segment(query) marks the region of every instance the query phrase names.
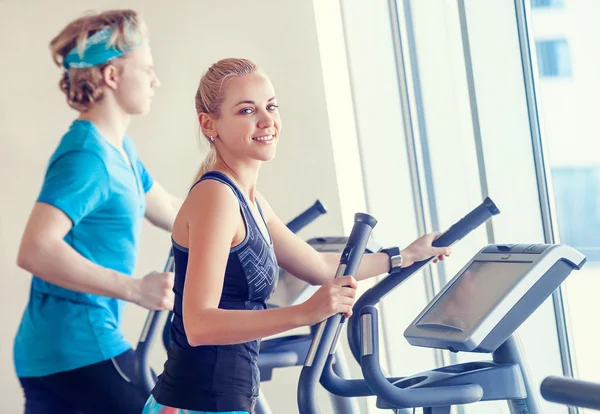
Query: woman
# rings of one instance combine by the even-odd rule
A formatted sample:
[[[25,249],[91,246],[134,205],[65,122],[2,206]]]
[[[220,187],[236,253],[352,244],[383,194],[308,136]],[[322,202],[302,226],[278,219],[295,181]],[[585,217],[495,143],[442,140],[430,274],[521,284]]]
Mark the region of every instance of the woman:
[[[254,407],[260,383],[257,361],[260,339],[302,326],[313,325],[337,313],[350,315],[355,296],[356,281],[350,275],[333,279],[339,262],[340,254],[318,253],[287,228],[256,189],[260,166],[274,157],[282,128],[273,87],[267,77],[250,61],[243,59],[225,59],[214,64],[202,78],[196,96],[196,106],[200,127],[210,146],[210,150],[198,174],[199,179],[189,193],[175,221],[172,234],[175,260],[175,294],[174,317],[171,330],[172,344],[163,370],[143,413],[251,413]],[[300,305],[277,309],[266,309],[265,303],[274,288],[279,266],[297,277],[321,288],[309,299]],[[415,261],[434,256],[444,257],[450,254],[449,248],[435,248],[430,245],[438,234],[429,234],[417,240],[402,252],[402,266],[407,266]],[[365,255],[357,275],[358,281],[390,271],[390,254]]]
[[[125,300],[148,309],[172,309],[172,273],[152,272],[142,279],[131,279],[136,262],[140,229],[143,216],[157,226],[169,231],[181,202],[170,195],[152,178],[138,157],[133,143],[126,132],[133,116],[148,113],[154,91],[159,85],[153,66],[145,24],[133,10],[115,10],[80,18],[68,24],[50,43],[54,61],[65,69],[60,84],[69,105],[79,113],[50,159],[41,191],[32,211],[22,238],[18,258],[18,265],[33,274],[30,295],[14,344],[15,369],[25,392],[25,414],[84,413],[140,413],[147,398],[130,381],[133,364],[133,351],[119,328]]]

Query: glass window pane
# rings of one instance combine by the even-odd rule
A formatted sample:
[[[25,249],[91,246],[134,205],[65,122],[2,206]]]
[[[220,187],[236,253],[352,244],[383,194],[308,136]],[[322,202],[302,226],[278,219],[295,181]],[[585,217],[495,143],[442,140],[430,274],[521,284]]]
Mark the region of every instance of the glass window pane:
[[[481,202],[483,198],[470,98],[464,55],[458,3],[441,0],[413,0],[402,2],[402,11],[412,26],[412,34],[414,41],[410,46],[413,52],[412,70],[417,110],[415,114],[424,167],[424,184],[432,229],[443,231]],[[437,283],[436,291],[454,276],[471,257],[488,242],[485,228],[480,228],[454,246],[454,254],[441,264],[432,266]],[[458,408],[460,413],[475,413],[498,414],[506,412],[506,402],[489,402]],[[489,355],[454,354],[443,350],[443,365],[463,362],[471,358],[476,360],[489,359]],[[491,194],[492,200],[497,198]]]
[[[485,2],[465,2],[476,93],[489,192],[497,201],[502,212],[495,222],[494,231],[496,242],[507,243],[542,243],[544,239],[540,203],[524,77],[518,26],[514,2]],[[562,375],[562,364],[552,298],[548,298],[540,307],[517,331],[522,343],[531,376],[533,389],[537,390],[541,382],[547,375]],[[545,402],[538,395],[543,411],[552,414],[567,413],[567,408]],[[561,39],[561,36],[547,36],[548,39]]]
[[[531,7],[534,8],[539,8],[558,7],[563,7],[564,5],[564,0],[531,0]]]
[[[348,58],[363,171],[363,177],[369,212],[378,219],[378,224],[371,237],[382,246],[406,246],[418,236],[414,199],[402,106],[389,8],[387,2],[365,2],[361,0],[345,0],[342,4]],[[419,372],[435,366],[434,351],[426,348],[411,347],[403,337],[404,330],[428,301],[422,274],[418,274],[401,285],[380,303],[380,344],[385,350],[381,363],[391,375],[404,375],[408,372]],[[375,397],[368,397],[368,412],[381,412],[375,406]],[[353,377],[360,377],[362,373],[359,368]]]
[[[547,158],[550,168],[557,239],[580,250],[588,259],[587,265],[563,283],[568,315],[571,325],[572,354],[576,377],[586,380],[600,382],[600,354],[597,350],[597,339],[595,330],[590,328],[597,325],[597,316],[600,310],[597,294],[600,288],[600,142],[597,138],[599,131],[597,120],[597,97],[600,92],[600,51],[596,40],[600,34],[596,17],[600,11],[600,3],[593,1],[569,2],[569,7],[556,12],[551,18],[537,9],[532,9],[532,31],[537,51],[539,69],[545,64],[539,62],[540,52],[548,38],[562,39],[563,50],[558,52],[560,58],[565,58],[568,51],[571,76],[558,81],[541,73],[537,83],[537,97],[540,103],[540,120]]]
[[[536,48],[538,63],[538,72],[541,77],[567,77],[571,76],[571,65],[569,49],[567,40],[563,39],[559,39],[557,40],[540,40],[536,41]]]

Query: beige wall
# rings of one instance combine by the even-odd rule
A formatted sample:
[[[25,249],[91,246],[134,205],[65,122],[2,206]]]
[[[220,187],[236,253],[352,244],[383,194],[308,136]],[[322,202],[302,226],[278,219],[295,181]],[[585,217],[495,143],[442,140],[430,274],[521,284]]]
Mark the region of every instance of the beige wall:
[[[0,414],[21,412],[22,398],[12,365],[12,342],[28,293],[30,276],[15,266],[18,244],[29,212],[39,190],[47,160],[76,113],[68,108],[57,86],[60,72],[51,61],[47,44],[63,25],[86,10],[130,7],[139,11],[148,23],[157,72],[162,81],[149,116],[134,120],[130,132],[145,163],[156,179],[173,193],[183,197],[201,159],[198,143],[193,98],[201,73],[213,62],[224,57],[238,56],[251,58],[268,71],[276,90],[283,120],[283,133],[276,159],[263,168],[259,186],[281,218],[287,220],[319,197],[329,207],[329,214],[302,234],[306,237],[318,234],[340,234],[342,230],[340,199],[336,175],[313,2],[309,0],[212,1],[192,0],[173,2],[68,0],[50,4],[41,0],[0,0],[0,150],[0,171],[2,186],[0,193],[0,259],[2,319],[0,326],[0,393],[2,400]],[[145,225],[136,275],[162,267],[169,244],[169,236]],[[295,412],[296,377],[289,374],[275,374],[277,382],[265,386],[274,412]],[[133,306],[127,306],[124,328],[127,338],[136,343],[146,312]],[[152,356],[158,370],[165,355],[159,348]]]

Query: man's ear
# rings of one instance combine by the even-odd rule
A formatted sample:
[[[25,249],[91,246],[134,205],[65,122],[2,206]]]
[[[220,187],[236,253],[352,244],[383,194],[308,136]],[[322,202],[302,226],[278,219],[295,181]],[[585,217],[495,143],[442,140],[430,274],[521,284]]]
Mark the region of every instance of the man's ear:
[[[116,91],[121,72],[121,70],[114,65],[110,64],[103,69],[102,74],[105,85],[111,89]]]

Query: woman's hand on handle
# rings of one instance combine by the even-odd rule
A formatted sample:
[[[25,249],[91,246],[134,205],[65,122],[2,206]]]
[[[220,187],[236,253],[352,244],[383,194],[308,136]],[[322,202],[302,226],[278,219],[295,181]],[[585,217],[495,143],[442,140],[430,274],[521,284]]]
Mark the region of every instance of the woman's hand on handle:
[[[451,255],[452,251],[450,247],[435,247],[431,244],[443,233],[437,232],[434,232],[423,235],[414,241],[402,251],[403,259],[403,267],[407,267],[413,264],[413,263],[428,259],[435,256],[434,264],[443,259]]]
[[[352,315],[352,310],[356,297],[357,281],[351,276],[344,276],[329,280],[328,282],[324,284],[305,302],[301,305],[303,313],[307,316],[307,325],[314,325],[336,314],[341,313],[348,318]]]

